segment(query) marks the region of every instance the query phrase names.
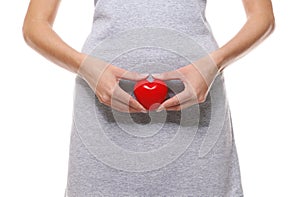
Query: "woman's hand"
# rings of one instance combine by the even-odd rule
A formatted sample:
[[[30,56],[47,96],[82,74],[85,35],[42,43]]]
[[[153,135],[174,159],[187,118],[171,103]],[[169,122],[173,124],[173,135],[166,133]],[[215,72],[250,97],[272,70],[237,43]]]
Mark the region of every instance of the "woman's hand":
[[[148,74],[140,74],[135,72],[131,72],[118,67],[101,60],[94,57],[88,56],[83,62],[78,70],[78,74],[87,82],[94,92],[98,98],[100,102],[115,109],[119,111],[126,112],[147,112],[145,108],[136,100],[119,86],[119,81],[122,77],[124,79],[136,81],[148,78]]]
[[[173,71],[166,72],[159,74],[152,74],[153,78],[163,80],[167,80],[180,79],[183,83],[185,87],[183,91],[166,100],[158,107],[157,111],[165,110],[176,111],[186,108],[192,105],[197,103],[201,103],[205,101],[211,85],[215,78],[219,72],[219,69],[214,62],[209,56],[200,59],[190,64]]]
[[[202,102],[206,100],[206,97],[210,87],[216,75],[225,69],[228,65],[244,55],[260,43],[273,32],[275,25],[275,21],[273,13],[272,4],[271,0],[243,0],[243,2],[247,17],[247,21],[238,33],[222,47],[212,52],[209,57],[205,57],[198,60],[194,63],[183,67],[174,71],[166,72],[158,75],[154,75],[153,77],[161,80],[180,79],[182,80],[185,86],[184,90],[161,104],[157,111],[164,109],[169,110],[179,110],[187,107],[193,104]]]

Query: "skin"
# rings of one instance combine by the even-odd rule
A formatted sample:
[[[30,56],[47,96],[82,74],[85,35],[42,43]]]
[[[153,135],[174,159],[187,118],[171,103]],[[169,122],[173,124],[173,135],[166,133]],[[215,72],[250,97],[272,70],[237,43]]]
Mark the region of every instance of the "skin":
[[[78,74],[84,79],[85,79],[94,91],[100,102],[109,106],[110,106],[119,111],[126,112],[148,112],[141,104],[125,91],[119,87],[118,82],[121,78],[136,81],[147,78],[149,74],[142,74],[125,70],[113,65],[99,59],[95,59],[77,51],[70,46],[61,39],[52,28],[60,2],[59,0],[31,0],[23,23],[23,35],[26,43],[49,60],[70,71]]]
[[[118,82],[121,78],[136,81],[147,78],[148,74],[142,74],[125,70],[99,59],[95,59],[77,51],[70,46],[61,39],[52,28],[60,1],[58,0],[31,0],[23,24],[23,35],[26,43],[46,58],[71,72],[79,74],[82,78],[86,80],[97,96],[99,101],[117,110],[130,113],[135,112],[146,112],[146,110],[142,105],[126,92],[119,87]],[[196,103],[204,102],[213,81],[217,74],[222,71],[229,65],[244,55],[264,40],[274,29],[275,23],[271,1],[269,0],[243,0],[243,3],[247,17],[247,20],[239,32],[229,41],[225,45],[209,54],[209,56],[200,59],[188,65],[182,67],[176,70],[152,75],[155,78],[163,80],[178,79],[182,80],[185,86],[184,90],[163,102],[160,106],[158,110],[180,110]]]
[[[275,23],[271,0],[242,0],[247,17],[247,21],[236,35],[229,41],[225,45],[209,54],[209,58],[205,57],[179,69],[155,75],[152,77],[163,80],[178,79],[182,80],[186,88],[181,92],[168,99],[160,105],[157,111],[166,110],[180,110],[190,106],[196,103],[200,103],[205,101],[211,84],[218,73],[224,70],[231,63],[243,56],[260,43],[274,31]],[[212,61],[207,61],[208,58]]]

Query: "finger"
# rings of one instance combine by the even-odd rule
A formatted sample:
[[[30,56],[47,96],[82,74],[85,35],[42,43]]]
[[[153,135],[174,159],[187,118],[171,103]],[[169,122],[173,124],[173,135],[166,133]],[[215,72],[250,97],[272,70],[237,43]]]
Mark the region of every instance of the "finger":
[[[153,78],[163,80],[167,80],[182,79],[183,77],[183,75],[177,70],[171,70],[173,71],[169,71],[161,73],[155,73],[151,74]]]
[[[108,99],[105,97],[104,101],[102,97],[97,96],[98,100],[102,103],[118,111],[130,113],[135,112],[140,112],[140,111],[133,108],[129,106],[118,100],[110,98],[111,99]]]
[[[137,81],[142,80],[148,78],[149,74],[150,73],[140,73],[131,71],[127,71],[127,70],[121,68],[117,68],[117,72],[116,74],[118,78],[120,78],[130,80]]]
[[[185,102],[180,105],[173,106],[165,108],[166,111],[180,111],[193,105],[194,104],[198,103],[192,100],[188,100],[190,101]]]
[[[187,88],[185,89],[183,89],[185,90],[181,92],[168,99],[161,104],[158,108],[157,110],[159,110],[157,111],[164,109],[162,108],[167,108],[178,105],[182,104],[187,101],[191,99],[192,99],[192,95],[190,93]]]
[[[116,99],[112,99],[111,101],[112,102],[108,104],[112,107],[112,108],[121,112],[132,113],[138,113],[139,111],[139,113],[142,111],[138,110],[137,110]]]
[[[118,100],[123,103],[139,111],[147,111],[141,104],[130,95],[117,85],[114,90],[112,97],[112,99],[114,99]]]

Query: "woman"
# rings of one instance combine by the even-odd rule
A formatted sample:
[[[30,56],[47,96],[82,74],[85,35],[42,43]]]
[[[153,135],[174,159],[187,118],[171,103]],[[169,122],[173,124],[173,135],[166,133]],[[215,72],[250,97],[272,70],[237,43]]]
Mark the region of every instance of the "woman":
[[[80,53],[67,44],[53,31],[52,27],[59,4],[59,0],[31,0],[24,22],[23,31],[25,41],[34,49],[58,65],[76,74],[73,121],[70,147],[68,181],[66,192],[67,197],[109,196],[243,196],[238,160],[232,130],[231,119],[224,84],[223,69],[243,55],[267,37],[274,30],[274,17],[270,0],[243,0],[247,17],[247,21],[238,33],[222,47],[217,46],[204,15],[207,1],[201,0],[184,1],[180,0],[170,1],[161,0],[144,2],[140,0],[125,1],[107,0],[95,1],[95,10],[92,30]],[[148,78],[150,73],[154,78],[165,81],[169,87],[168,96],[156,111],[149,111],[131,95],[134,82]],[[150,44],[156,47],[139,48]],[[169,53],[173,48],[176,53]],[[181,56],[187,57],[188,61]]]

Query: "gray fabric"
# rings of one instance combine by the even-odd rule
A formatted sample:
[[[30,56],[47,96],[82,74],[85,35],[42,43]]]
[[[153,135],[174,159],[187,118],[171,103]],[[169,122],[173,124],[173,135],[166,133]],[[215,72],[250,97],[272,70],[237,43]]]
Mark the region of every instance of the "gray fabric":
[[[86,82],[77,75],[75,81],[73,117],[70,145],[68,178],[65,196],[70,197],[125,196],[183,196],[238,197],[243,196],[238,159],[234,139],[230,111],[227,100],[223,72],[216,77],[205,102],[180,111],[157,112],[128,114],[114,110],[98,101],[95,95]],[[218,46],[212,35],[209,25],[205,20],[205,12],[206,0],[159,0],[153,1],[131,0],[124,1],[108,0],[95,1],[95,10],[92,30],[81,51],[111,61],[110,55],[124,51],[115,42],[110,46],[102,42],[108,37],[130,29],[148,27],[172,29],[190,38],[207,52],[215,50]],[[175,53],[162,49],[149,47],[135,50],[126,53],[114,60],[113,64],[128,70],[155,73],[178,68],[188,64],[187,60]],[[177,80],[167,81],[169,87],[168,98],[183,90],[183,83]],[[134,82],[127,80],[120,80],[120,86],[132,95]],[[179,43],[176,38],[173,43]],[[135,42],[131,38],[127,37],[130,41]]]

